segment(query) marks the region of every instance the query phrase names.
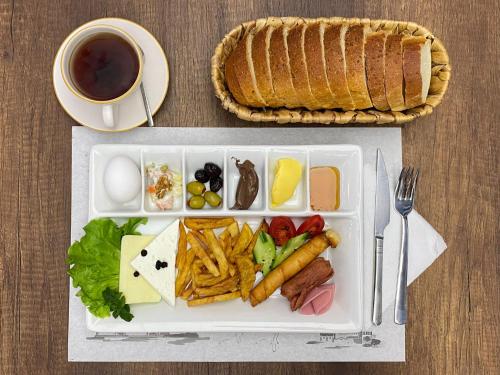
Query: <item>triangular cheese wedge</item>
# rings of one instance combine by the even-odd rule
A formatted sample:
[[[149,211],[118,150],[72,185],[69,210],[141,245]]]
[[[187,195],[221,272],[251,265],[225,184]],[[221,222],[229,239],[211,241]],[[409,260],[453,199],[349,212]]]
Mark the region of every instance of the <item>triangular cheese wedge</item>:
[[[177,219],[171,224],[148,245],[147,245],[131,263],[132,267],[137,270],[140,274],[162,297],[170,306],[175,306],[175,264],[179,233],[179,220]]]

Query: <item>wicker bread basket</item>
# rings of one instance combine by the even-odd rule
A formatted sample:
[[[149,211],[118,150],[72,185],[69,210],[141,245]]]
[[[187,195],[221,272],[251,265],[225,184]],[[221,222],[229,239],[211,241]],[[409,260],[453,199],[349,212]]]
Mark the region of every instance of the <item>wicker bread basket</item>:
[[[333,23],[341,22],[348,23],[360,23],[369,25],[372,31],[377,31],[381,30],[417,36],[425,36],[431,40],[432,74],[429,92],[426,103],[414,108],[402,111],[390,111],[384,112],[372,109],[348,111],[336,110],[317,110],[278,108],[255,108],[242,105],[235,100],[227,87],[225,77],[225,61],[231,53],[240,39],[244,36],[247,29],[257,23],[264,23],[267,19],[262,19],[246,22],[238,26],[229,32],[218,45],[212,58],[212,66],[211,73],[216,95],[221,101],[224,108],[235,114],[241,119],[256,122],[303,123],[346,124],[356,123],[401,124],[431,113],[436,106],[440,103],[447,89],[450,76],[451,68],[447,52],[440,40],[433,36],[431,32],[419,25],[411,22],[402,22],[386,20],[377,20],[350,18],[333,17],[320,20]],[[279,20],[285,24],[291,26],[301,22],[310,23],[320,19],[306,19],[295,17],[286,17],[278,19],[273,17],[273,21]]]

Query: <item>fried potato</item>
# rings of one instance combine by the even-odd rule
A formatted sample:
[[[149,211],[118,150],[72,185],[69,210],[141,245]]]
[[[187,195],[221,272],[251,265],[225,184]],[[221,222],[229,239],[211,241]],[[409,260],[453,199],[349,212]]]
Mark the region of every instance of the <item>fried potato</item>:
[[[209,252],[207,251],[211,250],[209,248],[208,242],[205,236],[200,232],[196,230],[193,230],[191,231],[205,251]]]
[[[253,250],[257,241],[259,235],[261,231],[263,231],[267,233],[269,229],[269,227],[267,223],[264,219],[254,233],[252,239],[244,252],[245,254],[253,256]]]
[[[244,252],[248,246],[253,237],[253,233],[249,225],[245,223],[240,233],[240,235],[229,256],[230,260],[234,263],[234,261],[236,257]]]
[[[230,276],[234,276],[236,273],[236,269],[234,265],[230,263],[229,264],[229,272]]]
[[[185,228],[181,221],[179,221],[179,236],[177,253],[176,258],[176,268],[181,269],[182,269],[186,260],[187,246],[187,241]]]
[[[254,273],[256,273],[262,270],[262,266],[263,268],[262,264],[254,264]]]
[[[220,273],[216,266],[210,258],[197,239],[192,231],[187,234],[187,239],[196,255],[200,258],[209,271],[211,273],[215,276],[219,276]]]
[[[189,307],[192,307],[217,302],[221,302],[239,298],[241,297],[241,295],[240,291],[236,291],[234,292],[229,293],[213,296],[189,300],[187,303]]]
[[[179,296],[180,292],[185,289],[186,285],[188,284],[191,279],[191,265],[193,262],[195,256],[195,252],[191,249],[192,250],[187,251],[186,260],[183,266],[179,270],[176,280],[175,288],[176,296]]]
[[[208,287],[200,287],[196,288],[196,293],[201,297],[205,297],[212,296],[234,291],[238,289],[239,280],[238,276],[234,276],[223,281],[215,285]]]
[[[227,227],[235,222],[234,218],[230,217],[220,218],[215,217],[211,218],[184,218],[184,225],[190,229],[194,230],[198,230],[213,229]]]
[[[223,250],[220,245],[212,229],[208,229],[204,231],[205,237],[208,243],[210,249],[214,255],[217,261],[220,273],[222,277],[227,277],[228,273],[228,262],[225,255]]]
[[[188,288],[183,291],[182,292],[180,295],[181,298],[185,300],[188,300],[193,293],[193,288],[194,287],[190,286]]]
[[[244,255],[236,257],[236,263],[240,277],[240,284],[241,296],[244,302],[248,299],[251,290],[255,282],[256,277],[255,275],[253,263],[247,256]]]
[[[194,275],[193,281],[194,281],[197,287],[213,286],[225,280],[220,276],[216,277],[211,274],[196,274],[198,275]]]

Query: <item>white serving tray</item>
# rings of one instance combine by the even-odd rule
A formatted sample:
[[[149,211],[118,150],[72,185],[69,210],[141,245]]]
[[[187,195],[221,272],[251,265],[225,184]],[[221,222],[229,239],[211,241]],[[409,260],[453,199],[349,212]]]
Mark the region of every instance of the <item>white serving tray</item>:
[[[332,308],[325,314],[318,316],[307,316],[290,311],[288,300],[280,296],[278,291],[266,301],[253,308],[240,300],[189,308],[184,300],[178,299],[174,309],[162,301],[157,304],[132,305],[132,312],[135,316],[131,322],[111,318],[99,319],[87,312],[87,328],[97,332],[317,332],[354,332],[362,329],[363,307],[362,295],[363,277],[362,255],[363,251],[363,209],[362,152],[360,147],[351,145],[305,146],[159,146],[137,145],[109,145],[101,144],[93,147],[90,154],[89,220],[98,217],[111,217],[121,221],[125,217],[148,216],[148,224],[139,228],[142,234],[158,234],[177,217],[196,216],[234,216],[240,223],[247,222],[255,229],[263,217],[270,218],[280,215],[290,216],[299,224],[304,217],[319,213],[324,217],[326,226],[336,230],[343,240],[337,249],[329,249],[322,255],[331,261],[335,272],[333,281],[336,285],[336,292]],[[187,195],[183,187],[183,195],[174,205],[174,210],[160,211],[152,205],[145,191],[144,166],[151,161],[168,163],[170,167],[182,173],[184,186],[194,179],[194,172],[210,161],[219,165],[223,169],[224,187],[219,193],[223,198],[222,207],[193,210],[186,205]],[[130,156],[140,168],[143,179],[142,194],[126,205],[117,205],[108,198],[103,185],[103,174],[107,162],[116,155]],[[340,172],[340,206],[338,210],[330,212],[311,211],[309,195],[309,168],[315,166],[336,166]],[[294,157],[304,164],[303,178],[294,196],[280,208],[272,208],[270,204],[270,190],[273,180],[275,163],[280,157]],[[250,210],[231,210],[239,176],[233,157],[242,160],[248,159],[253,162],[260,179],[259,193]]]

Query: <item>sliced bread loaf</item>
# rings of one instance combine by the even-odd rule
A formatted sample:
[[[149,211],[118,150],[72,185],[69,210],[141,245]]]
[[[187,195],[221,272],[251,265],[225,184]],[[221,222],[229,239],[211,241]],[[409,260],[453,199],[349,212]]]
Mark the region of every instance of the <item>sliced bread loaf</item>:
[[[330,88],[333,92],[339,107],[345,110],[353,110],[355,107],[349,91],[346,75],[345,48],[344,37],[347,29],[347,25],[339,24],[333,25],[326,25],[324,33],[324,45],[326,68],[326,72]]]
[[[389,105],[392,111],[401,111],[406,109],[403,94],[404,90],[403,89],[404,82],[403,77],[402,45],[403,35],[399,34],[391,34],[386,37],[385,52],[385,83],[386,97]]]
[[[405,98],[405,104],[407,108],[412,108],[425,103],[430,85],[431,71],[431,42],[422,35],[417,37],[404,37],[402,41],[403,55],[404,96]]]
[[[381,31],[368,34],[366,38],[365,49],[365,58],[367,81],[369,93],[374,107],[382,112],[390,109],[389,105],[386,98],[385,87],[385,66],[384,62],[385,56],[385,41],[387,36],[385,32]]]
[[[350,25],[345,35],[346,76],[350,93],[356,108],[359,109],[363,109],[372,107],[372,104],[368,90],[366,81],[364,43],[365,45],[365,34],[367,31],[367,26],[361,25]]]
[[[305,33],[304,49],[306,60],[305,62],[307,67],[309,83],[310,83],[312,93],[322,108],[334,108],[335,105],[333,96],[329,88],[324,60],[323,46],[321,40],[320,23],[318,22],[306,26]]]
[[[305,24],[300,24],[290,28],[287,38],[288,52],[292,81],[296,91],[298,99],[303,103],[303,106],[311,110],[321,108],[321,106],[312,93],[309,81],[304,49],[305,32],[306,26]]]
[[[289,108],[294,108],[300,106],[301,103],[298,101],[295,89],[293,85],[288,56],[287,43],[287,36],[288,30],[285,25],[280,25],[273,30],[270,40],[269,53],[271,73],[275,96],[276,101]]]

